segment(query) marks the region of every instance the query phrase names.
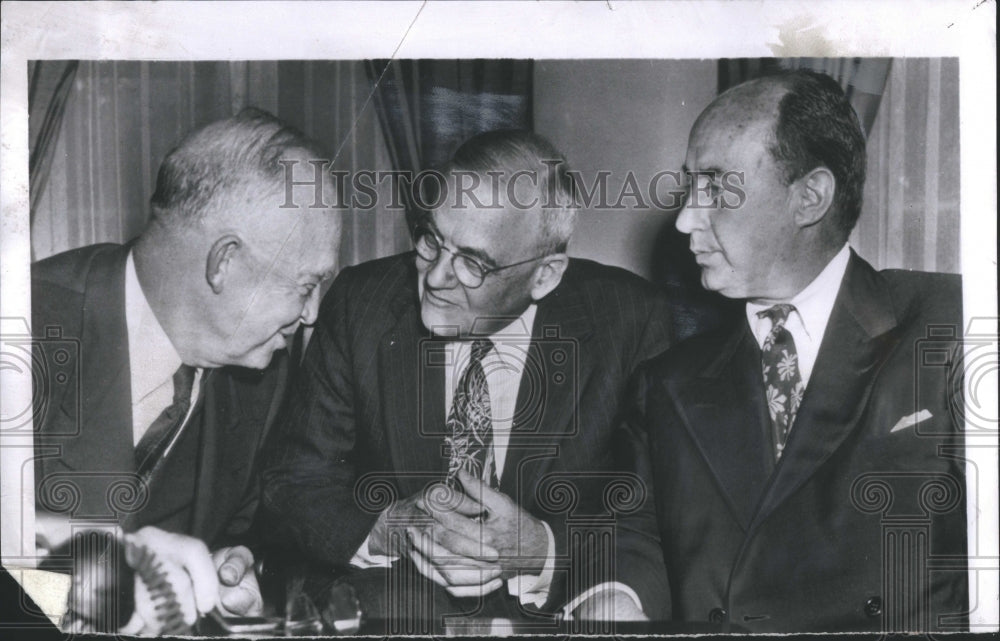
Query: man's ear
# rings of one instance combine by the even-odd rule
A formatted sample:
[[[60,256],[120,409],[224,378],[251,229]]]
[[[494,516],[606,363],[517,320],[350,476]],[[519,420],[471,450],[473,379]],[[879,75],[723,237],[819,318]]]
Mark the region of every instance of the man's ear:
[[[206,260],[206,280],[215,294],[219,294],[223,291],[227,277],[232,267],[233,258],[243,243],[239,236],[231,233],[218,238],[211,246]]]
[[[542,262],[535,270],[532,276],[531,298],[535,301],[542,299],[558,286],[568,265],[569,259],[565,252],[545,257]]]
[[[795,222],[798,227],[808,227],[821,221],[830,210],[835,193],[836,181],[832,173],[828,168],[821,166],[812,170],[795,182],[794,188],[796,201],[795,216]]]

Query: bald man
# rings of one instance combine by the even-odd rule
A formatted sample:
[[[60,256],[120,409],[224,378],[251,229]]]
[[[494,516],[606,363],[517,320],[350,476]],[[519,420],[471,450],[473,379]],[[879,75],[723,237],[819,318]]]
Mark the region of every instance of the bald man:
[[[311,208],[313,193],[287,201],[284,160],[305,162],[322,154],[302,133],[265,113],[248,108],[236,117],[212,123],[193,133],[167,155],[159,171],[149,224],[139,237],[126,245],[101,244],[75,249],[36,263],[32,268],[33,329],[46,339],[36,344],[43,402],[36,418],[36,487],[40,545],[48,548],[87,524],[119,523],[131,543],[148,546],[173,573],[187,622],[216,606],[240,615],[260,612],[261,602],[252,570],[254,556],[244,544],[257,503],[257,460],[260,447],[276,417],[284,394],[288,344],[299,326],[316,319],[321,282],[334,273],[339,239],[339,216],[331,210]],[[157,621],[146,621],[129,631],[157,632]]]
[[[846,243],[860,213],[865,169],[865,140],[854,111],[835,80],[813,72],[794,72],[744,83],[723,94],[701,114],[690,135],[685,166],[696,183],[675,225],[689,236],[704,287],[745,303],[745,310],[727,328],[683,342],[641,368],[623,430],[639,472],[654,493],[655,529],[624,543],[665,561],[669,590],[662,589],[663,578],[640,563],[618,573],[641,595],[655,588],[675,621],[729,624],[755,632],[916,631],[961,629],[967,608],[966,529],[959,379],[955,372],[962,322],[959,276],[871,268]],[[583,611],[597,609],[617,593],[611,587],[582,605]]]

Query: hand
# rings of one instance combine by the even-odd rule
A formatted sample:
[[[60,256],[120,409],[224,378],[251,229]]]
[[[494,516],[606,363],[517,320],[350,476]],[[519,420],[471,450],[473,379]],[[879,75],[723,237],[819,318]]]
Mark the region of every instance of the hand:
[[[220,606],[224,614],[239,616],[259,616],[263,610],[263,600],[254,569],[254,560],[252,552],[244,546],[220,548],[212,553],[212,560],[215,567],[220,585],[219,590]]]
[[[161,634],[168,622],[164,620],[164,613],[173,608],[163,609],[164,599],[176,601],[174,606],[181,613],[184,625],[193,626],[200,614],[209,613],[219,602],[219,583],[215,567],[208,549],[202,541],[193,537],[164,531],[154,527],[145,527],[126,537],[126,557],[130,565],[135,566],[139,557],[139,550],[144,549],[156,558],[152,566],[160,577],[166,580],[171,596],[164,596],[164,591],[155,584],[148,586],[137,571],[135,578],[135,613],[122,632],[132,634]]]
[[[474,520],[485,511],[481,504],[443,484],[439,483],[430,486],[406,502],[406,509],[412,510],[405,529],[407,545],[400,551],[409,557],[422,575],[443,587],[452,595],[458,597],[471,597],[485,595],[501,587],[503,583],[499,576],[503,570],[497,562],[500,555],[496,550],[483,544],[479,531],[482,527]],[[474,531],[472,536],[441,526],[430,517],[428,509],[440,513],[456,514],[461,521],[468,522]],[[397,506],[392,517],[398,522],[400,512]]]
[[[399,557],[406,553],[405,530],[406,525],[427,520],[427,515],[416,506],[421,497],[421,493],[396,502],[391,506],[381,512],[368,537],[368,552],[373,555],[392,556]]]
[[[467,497],[452,509],[438,509],[435,505],[424,502],[417,505],[423,509],[454,538],[470,539],[474,545],[471,556],[468,550],[457,550],[445,544],[449,549],[482,560],[497,560],[503,569],[505,578],[509,578],[520,572],[540,574],[544,566],[548,549],[548,538],[544,525],[505,494],[492,489],[463,470],[459,471],[458,478]]]
[[[648,621],[649,619],[642,610],[629,595],[622,591],[611,588],[596,593],[580,604],[573,613],[574,618],[581,620],[610,621],[614,622],[635,621]]]

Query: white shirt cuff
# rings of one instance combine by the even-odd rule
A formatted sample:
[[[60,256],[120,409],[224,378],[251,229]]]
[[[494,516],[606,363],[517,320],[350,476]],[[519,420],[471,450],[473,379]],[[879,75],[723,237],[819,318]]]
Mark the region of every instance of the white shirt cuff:
[[[520,574],[508,580],[507,585],[509,594],[518,598],[522,605],[531,605],[541,608],[547,600],[549,593],[554,572],[556,550],[553,532],[547,522],[542,521],[547,537],[548,542],[546,560],[541,573],[538,575]]]
[[[641,612],[642,606],[640,599],[633,589],[626,585],[619,582],[604,582],[593,586],[570,601],[567,605],[562,608],[564,620],[572,620],[572,612],[585,601],[595,595],[607,591],[617,591],[629,597]]]
[[[369,550],[370,533],[358,549],[350,561],[350,565],[363,569],[373,568],[375,567],[388,568],[400,557],[396,556],[390,556],[378,554],[372,554]]]

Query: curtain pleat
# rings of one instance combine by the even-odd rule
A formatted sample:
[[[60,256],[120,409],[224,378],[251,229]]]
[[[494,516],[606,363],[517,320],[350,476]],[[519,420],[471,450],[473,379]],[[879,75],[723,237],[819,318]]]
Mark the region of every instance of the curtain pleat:
[[[529,60],[381,60],[368,62],[365,68],[373,88],[373,100],[394,169],[414,175],[443,164],[463,141],[481,132],[502,128],[530,129],[532,125],[532,99],[533,62]],[[410,224],[420,213],[408,192],[402,194]]]
[[[32,247],[35,260],[95,242],[125,242],[140,233],[148,219],[148,205],[162,158],[192,129],[252,105],[267,110],[317,138],[332,153],[339,151],[334,167],[349,172],[386,170],[393,166],[370,99],[371,89],[362,61],[289,61],[151,62],[75,61],[71,63],[33,63],[31,68],[32,188]],[[404,212],[388,210],[388,181],[377,185],[379,200],[374,208],[362,211],[346,210],[340,265],[348,265],[408,249],[409,241]],[[354,191],[348,179],[344,201],[349,203]]]
[[[55,149],[64,118],[67,103],[79,65],[77,61],[39,61],[30,63],[29,110],[29,134],[31,142],[29,161],[30,207],[30,219],[34,221],[34,215],[46,186],[50,173]]]
[[[921,59],[910,58],[893,60],[881,106],[868,141],[869,168],[862,215],[850,240],[861,255],[880,268],[898,268],[955,273],[961,270],[959,213],[960,167],[958,91],[959,65],[956,58]]]

